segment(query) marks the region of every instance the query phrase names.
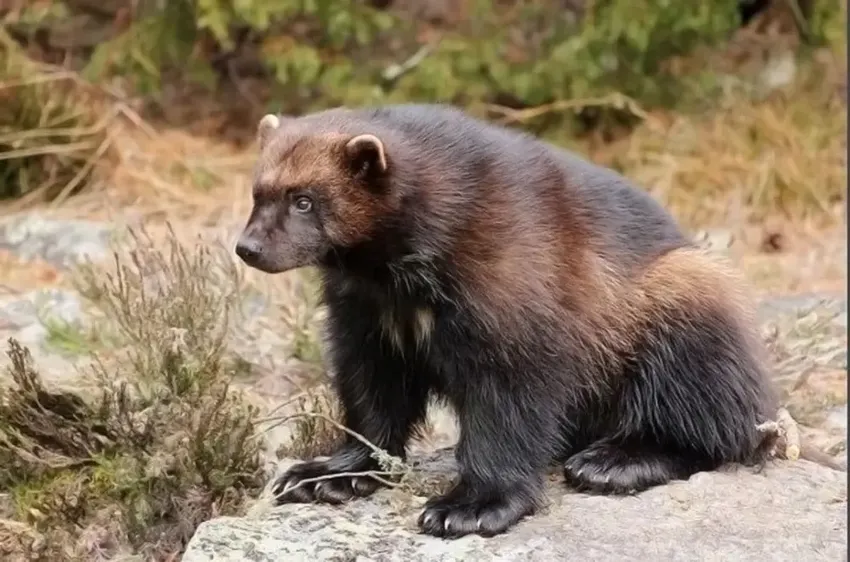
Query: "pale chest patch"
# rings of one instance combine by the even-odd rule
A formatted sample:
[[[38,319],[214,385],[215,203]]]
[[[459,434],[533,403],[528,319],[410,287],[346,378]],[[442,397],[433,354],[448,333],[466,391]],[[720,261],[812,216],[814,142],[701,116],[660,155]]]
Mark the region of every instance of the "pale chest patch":
[[[389,308],[385,310],[380,317],[381,331],[384,338],[403,355],[406,343],[410,337],[417,350],[425,349],[429,344],[435,323],[434,312],[428,307],[418,307],[412,311],[405,311]]]

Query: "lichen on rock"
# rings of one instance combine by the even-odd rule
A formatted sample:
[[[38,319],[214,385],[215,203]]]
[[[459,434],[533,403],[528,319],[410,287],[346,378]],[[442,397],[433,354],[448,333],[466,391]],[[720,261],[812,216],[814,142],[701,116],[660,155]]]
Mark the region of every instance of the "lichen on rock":
[[[414,523],[425,498],[407,495],[400,490],[382,490],[370,498],[351,501],[341,506],[292,504],[271,508],[247,518],[222,517],[201,524],[187,548],[183,562],[300,560],[377,562],[522,561],[566,560],[577,557],[583,560],[641,560],[645,559],[721,561],[734,560],[814,561],[838,560],[846,556],[847,508],[846,473],[804,461],[774,461],[761,471],[735,467],[704,473],[632,496],[604,497],[571,492],[557,476],[549,480],[549,505],[541,512],[523,521],[503,535],[488,539],[472,535],[456,540],[444,540],[419,534]],[[416,458],[417,469],[437,474],[452,474],[454,465],[450,448]]]

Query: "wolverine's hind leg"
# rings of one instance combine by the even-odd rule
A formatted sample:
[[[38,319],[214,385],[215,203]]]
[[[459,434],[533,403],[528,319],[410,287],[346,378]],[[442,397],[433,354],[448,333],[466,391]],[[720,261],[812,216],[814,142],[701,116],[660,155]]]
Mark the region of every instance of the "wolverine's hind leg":
[[[642,289],[643,301],[639,316],[642,328],[634,343],[632,358],[625,366],[616,396],[606,409],[610,417],[593,444],[570,457],[564,466],[567,482],[580,489],[608,493],[626,493],[688,477],[697,471],[714,469],[726,463],[756,464],[762,460],[761,435],[755,427],[775,414],[775,397],[765,374],[757,337],[738,304],[732,301],[736,287],[724,280],[724,272],[707,259],[689,250],[677,250],[664,257],[644,276]]]
[[[656,446],[642,444],[635,440],[618,441],[613,439],[603,439],[567,459],[564,468],[565,481],[568,485],[582,492],[610,494],[625,494],[637,492],[678,479],[685,479],[697,470],[688,462],[685,457],[665,452]]]

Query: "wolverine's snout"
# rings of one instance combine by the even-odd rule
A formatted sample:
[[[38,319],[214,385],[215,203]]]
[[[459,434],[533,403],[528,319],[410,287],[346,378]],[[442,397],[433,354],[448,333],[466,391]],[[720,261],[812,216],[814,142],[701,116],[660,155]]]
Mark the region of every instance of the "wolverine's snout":
[[[256,239],[248,238],[243,236],[237,243],[235,250],[238,257],[249,266],[255,266],[260,260],[262,256],[262,246]]]
[[[248,266],[263,272],[273,274],[289,270],[302,265],[297,258],[297,254],[293,254],[293,249],[286,239],[282,239],[280,233],[270,233],[260,232],[255,228],[248,227],[241,235],[235,247],[235,254]]]

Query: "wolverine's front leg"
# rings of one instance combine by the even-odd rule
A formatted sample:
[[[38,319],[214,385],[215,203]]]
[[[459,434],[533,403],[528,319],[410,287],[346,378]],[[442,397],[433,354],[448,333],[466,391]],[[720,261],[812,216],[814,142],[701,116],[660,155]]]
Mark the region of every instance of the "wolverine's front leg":
[[[469,380],[475,380],[475,388],[466,393],[458,408],[461,432],[457,452],[460,477],[458,482],[446,495],[430,498],[419,518],[419,525],[425,533],[441,537],[454,538],[473,533],[488,536],[503,533],[521,519],[537,510],[541,503],[544,471],[552,453],[556,432],[552,407],[548,406],[551,400],[542,387],[536,388],[534,383],[524,386],[518,384],[515,374],[489,366],[488,375],[479,370],[468,371]]]
[[[363,436],[371,443],[395,456],[405,458],[405,447],[413,429],[425,418],[428,394],[426,380],[406,365],[401,355],[383,340],[377,323],[369,320],[372,311],[355,303],[338,302],[331,305],[329,312],[330,361],[335,369],[334,388],[341,402],[346,427]],[[277,480],[273,489],[279,503],[316,501],[338,503],[356,496],[368,496],[381,485],[376,479],[366,476],[355,477],[343,476],[300,484],[304,480],[332,476],[336,474],[380,470],[372,455],[372,449],[353,436],[347,435],[343,445],[327,460],[314,460],[296,464]]]

